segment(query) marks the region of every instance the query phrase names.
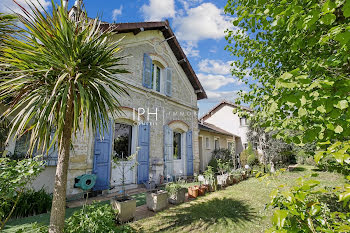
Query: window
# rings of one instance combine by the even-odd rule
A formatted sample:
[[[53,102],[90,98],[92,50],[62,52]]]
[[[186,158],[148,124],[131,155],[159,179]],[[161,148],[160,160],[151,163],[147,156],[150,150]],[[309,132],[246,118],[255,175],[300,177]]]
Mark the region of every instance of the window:
[[[182,147],[181,138],[181,133],[177,132],[173,132],[173,158],[176,159],[181,159],[181,145]]]
[[[231,150],[233,146],[233,142],[228,141],[230,142],[227,143],[227,149]]]
[[[214,142],[215,150],[216,150],[220,149],[220,145],[219,140],[217,137],[215,140],[214,138]]]
[[[210,149],[210,141],[208,137],[206,137],[205,140],[205,145],[206,149]]]
[[[157,61],[152,59],[148,54],[144,54],[143,77],[143,86],[145,87],[164,94],[168,96],[172,96],[172,69],[168,67],[164,68],[162,64]]]
[[[245,149],[249,148],[248,147],[248,143],[243,143],[244,150]]]
[[[132,126],[127,124],[117,123],[115,124],[114,137],[113,158],[126,158],[130,156],[131,155],[132,135]]]
[[[156,92],[161,92],[161,69],[159,65],[152,63],[152,76],[153,90],[158,91]]]
[[[243,118],[240,118],[240,126],[247,126],[248,124],[248,122],[246,118],[245,117],[241,117]]]

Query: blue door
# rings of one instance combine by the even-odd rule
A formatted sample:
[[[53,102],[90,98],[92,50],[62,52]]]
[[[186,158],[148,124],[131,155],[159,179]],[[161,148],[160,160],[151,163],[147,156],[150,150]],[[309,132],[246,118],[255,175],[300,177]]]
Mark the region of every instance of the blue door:
[[[188,176],[192,176],[193,174],[193,154],[192,137],[192,131],[188,131],[186,134],[186,150],[187,170],[187,174]]]
[[[137,155],[137,159],[138,165],[137,170],[138,184],[141,184],[145,182],[148,182],[149,178],[149,165],[150,135],[150,124],[146,123],[147,124],[141,124],[139,125],[138,144],[139,150]]]
[[[100,133],[97,127],[94,146],[94,155],[93,170],[93,174],[96,174],[97,178],[95,186],[93,188],[94,191],[100,190],[104,190],[109,189],[110,185],[111,161],[112,142],[113,138],[112,122],[113,121],[109,120],[108,125],[108,129],[103,129]]]

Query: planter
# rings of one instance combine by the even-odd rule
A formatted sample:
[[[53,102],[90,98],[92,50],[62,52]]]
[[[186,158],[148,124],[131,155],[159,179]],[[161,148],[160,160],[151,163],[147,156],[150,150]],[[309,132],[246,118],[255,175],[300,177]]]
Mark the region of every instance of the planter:
[[[192,187],[188,187],[188,197],[191,198],[196,198],[198,197],[198,193],[199,191],[198,187],[194,187],[196,186]]]
[[[232,175],[228,175],[227,182],[228,185],[230,185],[234,184],[234,176]]]
[[[168,205],[168,192],[167,192],[163,190],[159,190],[155,191],[147,192],[146,198],[147,208],[152,211],[156,212],[165,209]]]
[[[111,204],[113,208],[114,209],[118,211],[117,218],[116,218],[119,222],[123,223],[131,220],[134,219],[136,210],[136,200],[130,197],[122,198],[124,197],[117,197],[111,200]]]
[[[218,186],[219,184],[222,188],[223,187],[227,186],[228,175],[226,174],[222,174],[224,175],[219,175],[217,176],[217,180]]]
[[[200,186],[193,186],[198,189],[198,196],[204,196],[206,191],[206,187],[202,185]]]
[[[186,188],[182,188],[178,190],[178,191],[171,195],[169,195],[168,202],[175,205],[180,204],[185,202],[185,195],[187,191],[187,189]]]

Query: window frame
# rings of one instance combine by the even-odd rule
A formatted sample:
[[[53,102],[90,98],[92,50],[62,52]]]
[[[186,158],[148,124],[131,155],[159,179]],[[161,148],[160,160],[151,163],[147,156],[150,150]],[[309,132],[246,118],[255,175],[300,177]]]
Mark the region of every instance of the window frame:
[[[160,63],[156,60],[152,60],[152,90],[158,93],[164,94],[164,72],[165,68],[161,67],[161,64],[160,65],[156,63]],[[159,70],[159,90],[158,92],[157,88],[158,68]]]
[[[210,138],[209,137],[205,137],[205,148],[207,149],[211,149],[210,142]],[[208,143],[207,144],[207,142],[208,142]]]
[[[214,137],[214,150],[219,150],[221,147],[220,142],[220,138],[218,137]],[[216,148],[216,141],[218,141],[218,148]]]
[[[183,153],[182,148],[184,143],[183,140],[183,135],[182,133],[175,130],[173,130],[173,153],[172,151],[173,156],[173,160],[181,160],[182,158],[182,151]],[[175,152],[174,154],[175,148],[174,144],[175,140],[175,134],[178,134],[179,136],[180,141],[179,145],[178,149],[179,148],[178,154],[180,155],[180,158],[175,158]]]
[[[125,125],[129,126],[128,141],[129,139],[128,148],[128,154],[125,158],[125,154],[124,156],[124,160],[128,160],[128,159],[133,153],[133,149],[134,127],[132,124],[125,122],[114,122],[113,133],[113,141],[112,154],[112,158],[114,158],[115,157],[117,153],[115,150],[116,130],[116,126],[117,124],[121,125]],[[119,158],[121,160],[122,158],[118,156],[118,160]],[[120,155],[121,157],[121,154]]]

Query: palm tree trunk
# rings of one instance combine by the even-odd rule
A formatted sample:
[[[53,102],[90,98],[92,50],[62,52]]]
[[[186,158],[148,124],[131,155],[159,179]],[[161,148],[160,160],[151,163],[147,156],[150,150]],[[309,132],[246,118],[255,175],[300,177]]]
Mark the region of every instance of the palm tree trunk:
[[[55,185],[53,194],[53,198],[51,211],[49,233],[62,233],[64,229],[65,216],[66,204],[66,193],[68,170],[70,153],[70,149],[72,136],[73,108],[73,99],[72,97],[68,100],[65,119],[62,135],[59,142],[58,160],[56,170],[55,181]]]

